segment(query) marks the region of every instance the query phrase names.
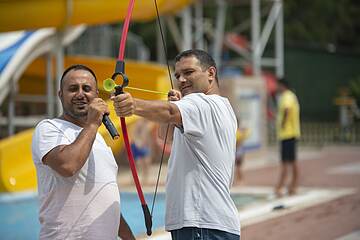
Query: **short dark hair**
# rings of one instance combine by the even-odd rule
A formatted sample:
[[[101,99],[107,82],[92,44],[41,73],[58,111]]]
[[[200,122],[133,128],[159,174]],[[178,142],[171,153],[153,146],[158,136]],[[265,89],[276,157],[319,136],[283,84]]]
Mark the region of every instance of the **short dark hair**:
[[[284,78],[280,78],[278,81],[278,84],[280,84],[286,87],[286,88],[290,88],[290,85],[288,81]]]
[[[191,50],[187,50],[180,53],[175,57],[175,63],[179,62],[183,57],[189,57],[193,56],[197,58],[199,62],[202,69],[203,70],[204,70],[210,67],[215,67],[216,71],[217,69],[216,64],[213,58],[206,52],[202,50],[198,49],[189,49]],[[217,70],[216,73],[215,78],[217,83],[218,83],[218,79]]]
[[[89,72],[94,78],[97,85],[97,79],[95,73],[94,74],[93,70],[86,66],[81,64],[75,64],[70,66],[63,72],[60,82],[60,89],[62,89],[63,84],[63,80],[68,72],[72,71],[72,70],[76,71],[77,70],[83,70]]]

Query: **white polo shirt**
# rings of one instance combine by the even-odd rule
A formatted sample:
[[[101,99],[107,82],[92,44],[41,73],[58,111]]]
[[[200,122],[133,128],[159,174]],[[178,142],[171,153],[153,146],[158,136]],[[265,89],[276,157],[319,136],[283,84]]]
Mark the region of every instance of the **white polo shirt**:
[[[232,181],[235,158],[237,121],[231,105],[227,99],[218,95],[206,95],[202,93],[192,93],[173,103],[177,105],[181,113],[183,129],[175,128],[174,132],[172,149],[169,161],[166,188],[166,230],[170,231],[186,227],[194,227],[216,229],[240,235],[240,225],[238,217],[238,212],[234,203],[230,196],[230,188]]]
[[[63,177],[42,162],[42,158],[51,150],[57,146],[70,144],[75,141],[82,128],[67,121],[59,119],[47,119],[40,122],[36,128],[33,137],[32,146],[33,160],[36,167],[38,184],[38,190],[40,207],[39,212],[39,219],[41,226],[40,235],[40,239],[85,239],[92,240],[104,239],[113,240],[117,238],[120,218],[120,197],[117,182],[117,166],[111,150],[106,144],[101,135],[97,133],[92,149],[86,162],[82,168],[72,177]]]

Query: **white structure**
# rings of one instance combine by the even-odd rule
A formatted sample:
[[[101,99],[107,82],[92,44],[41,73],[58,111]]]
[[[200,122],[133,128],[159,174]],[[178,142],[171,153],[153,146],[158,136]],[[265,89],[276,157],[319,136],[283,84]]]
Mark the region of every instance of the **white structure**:
[[[80,26],[76,27],[70,28],[63,32],[56,31],[56,28],[49,28],[41,29],[31,33],[25,31],[5,33],[0,34],[0,38],[2,43],[0,50],[4,51],[9,48],[13,47],[17,48],[13,55],[9,59],[2,71],[0,75],[0,105],[9,93],[8,116],[0,118],[0,125],[8,125],[8,135],[14,135],[15,126],[34,126],[32,125],[42,118],[26,118],[22,117],[18,118],[15,115],[15,97],[17,89],[17,83],[23,73],[31,62],[39,56],[46,54],[47,62],[47,109],[49,117],[54,116],[54,102],[55,104],[54,90],[51,61],[52,55],[55,55],[56,61],[56,79],[60,79],[63,69],[63,47],[69,44],[81,34],[85,28],[84,26]]]
[[[237,47],[228,42],[224,39],[225,33],[225,27],[226,13],[231,1],[219,0],[215,1],[217,12],[216,17],[209,22],[204,20],[203,16],[204,0],[197,0],[194,5],[185,8],[179,16],[181,20],[180,27],[176,24],[175,16],[166,16],[166,21],[163,21],[169,29],[178,51],[180,51],[191,48],[197,48],[204,49],[210,52],[219,66],[222,66],[221,58],[223,45],[224,44],[239,54],[244,60],[252,64],[254,71],[254,75],[261,76],[261,70],[263,66],[271,67],[275,67],[276,76],[279,78],[284,76],[284,44],[283,21],[283,0],[269,0],[266,4],[272,4],[269,13],[261,13],[261,0],[249,0],[251,5],[251,52]],[[275,31],[275,53],[273,58],[263,58],[264,50],[267,44],[272,31]],[[164,62],[163,50],[162,46],[158,43],[158,55],[162,62]],[[211,49],[204,40],[205,35],[211,36]],[[267,17],[264,27],[261,26],[261,17]]]

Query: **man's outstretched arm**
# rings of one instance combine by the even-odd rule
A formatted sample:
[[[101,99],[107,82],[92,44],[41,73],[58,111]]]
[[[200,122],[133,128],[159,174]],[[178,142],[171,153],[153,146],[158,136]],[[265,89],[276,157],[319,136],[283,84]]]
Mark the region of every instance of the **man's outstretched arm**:
[[[128,93],[124,93],[117,96],[113,96],[112,99],[114,103],[115,110],[118,116],[123,117],[130,116],[134,114],[145,118],[149,120],[158,122],[163,123],[170,123],[178,125],[181,125],[182,123],[181,113],[176,105],[170,102],[158,100],[145,100],[134,98]]]

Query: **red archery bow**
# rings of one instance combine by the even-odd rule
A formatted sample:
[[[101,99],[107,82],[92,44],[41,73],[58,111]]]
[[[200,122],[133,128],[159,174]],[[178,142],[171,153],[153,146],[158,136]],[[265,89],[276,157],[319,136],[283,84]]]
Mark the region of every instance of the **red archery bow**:
[[[128,159],[132,174],[136,187],[139,198],[140,199],[144,215],[146,228],[147,230],[147,234],[149,237],[152,233],[152,219],[146,202],[144,196],[139,180],[137,172],[133,155],[130,146],[129,140],[125,118],[121,117],[120,119],[124,142],[127,153]],[[123,79],[123,84],[115,88],[117,89],[115,94],[119,94],[123,93],[122,88],[128,85],[128,80],[125,74],[124,75],[125,70],[124,55],[127,36],[130,21],[135,1],[136,0],[130,0],[128,7],[127,12],[122,31],[121,41],[120,42],[119,53],[116,65],[115,72],[112,77],[114,81],[117,75],[121,75]]]

